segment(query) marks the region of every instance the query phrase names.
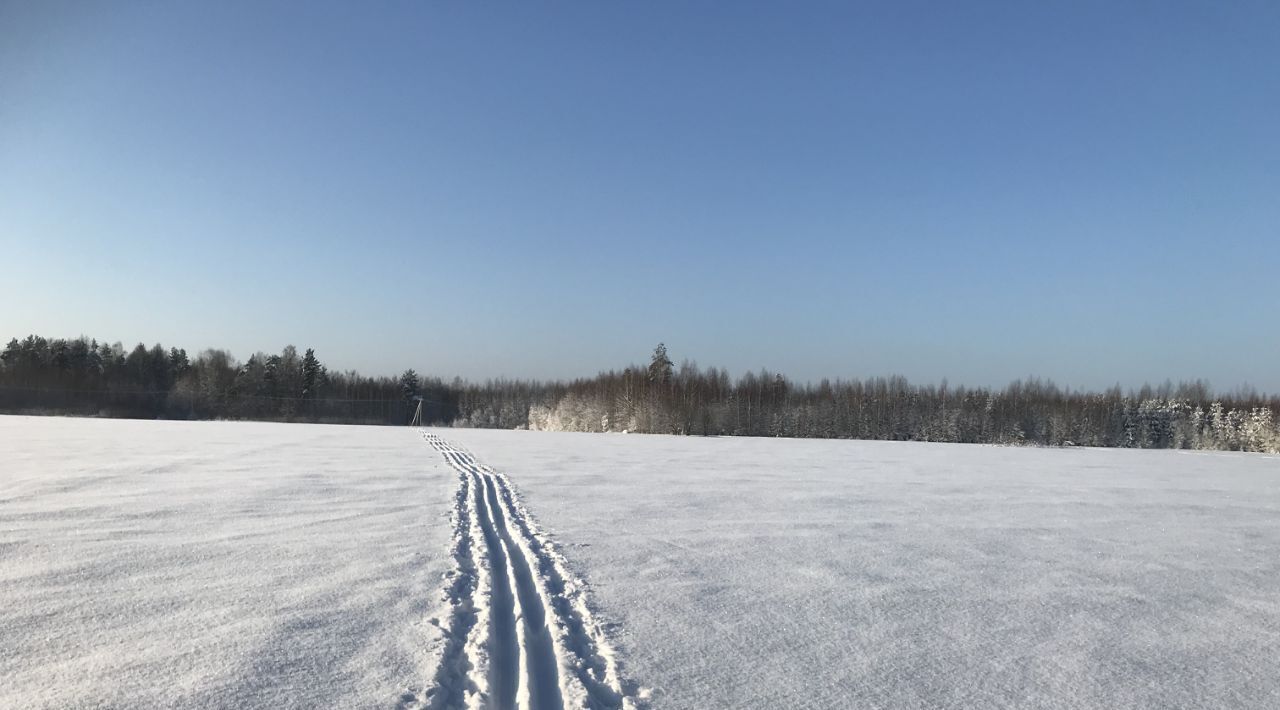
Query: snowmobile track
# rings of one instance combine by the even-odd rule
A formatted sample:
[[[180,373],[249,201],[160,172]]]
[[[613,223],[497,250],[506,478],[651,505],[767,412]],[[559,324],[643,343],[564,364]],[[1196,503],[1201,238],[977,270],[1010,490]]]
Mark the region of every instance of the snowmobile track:
[[[444,597],[450,611],[438,625],[445,631],[446,643],[430,689],[422,695],[402,698],[402,708],[453,708],[543,710],[579,709],[626,710],[648,707],[646,691],[622,679],[617,659],[604,629],[591,612],[585,583],[573,576],[563,556],[533,520],[506,477],[478,463],[471,454],[428,432],[423,437],[460,474],[453,515],[454,538],[453,547],[454,569],[447,580]]]

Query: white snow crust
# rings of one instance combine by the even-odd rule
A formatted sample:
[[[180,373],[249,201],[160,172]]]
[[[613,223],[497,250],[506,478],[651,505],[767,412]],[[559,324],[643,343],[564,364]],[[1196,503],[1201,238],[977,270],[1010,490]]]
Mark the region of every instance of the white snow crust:
[[[442,652],[442,632],[430,622],[440,604],[441,578],[451,566],[449,514],[457,477],[414,432],[392,428],[253,423],[136,421],[0,416],[0,708],[393,708],[425,690]]]
[[[1252,454],[1082,449],[1044,449],[913,443],[606,435],[449,429],[436,431],[506,477],[581,579],[587,580],[598,618],[608,622],[627,675],[652,690],[653,708],[1275,708],[1280,700],[1280,459]]]
[[[649,691],[623,678],[607,631],[594,617],[584,583],[573,574],[555,542],[547,537],[520,500],[507,477],[476,461],[473,455],[433,433],[424,432],[424,438],[460,475],[453,516],[454,540],[452,551],[455,562],[444,597],[448,604],[447,613],[438,615],[444,628],[447,619],[448,639],[432,688],[414,703],[405,703],[406,710],[421,708],[518,708],[522,710],[638,710],[648,707]]]
[[[1280,458],[1249,454],[1079,449],[1034,449],[915,443],[680,437],[301,425],[0,417],[0,708],[481,708],[511,693],[523,707],[750,708],[1280,708]]]

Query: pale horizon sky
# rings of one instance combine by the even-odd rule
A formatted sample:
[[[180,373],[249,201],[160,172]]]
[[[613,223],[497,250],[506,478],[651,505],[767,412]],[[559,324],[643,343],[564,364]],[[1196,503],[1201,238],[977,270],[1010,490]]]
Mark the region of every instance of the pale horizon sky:
[[[560,3],[532,6],[461,3],[214,3],[0,2],[0,338],[78,336],[249,354],[312,347],[330,368],[391,375],[408,367],[439,377],[573,378],[644,361],[660,340],[674,357],[742,372],[767,367],[800,381],[902,374],[913,381],[999,386],[1030,375],[1088,389],[1203,378],[1223,392],[1244,384],[1280,393],[1280,7],[1274,2],[1207,3]]]

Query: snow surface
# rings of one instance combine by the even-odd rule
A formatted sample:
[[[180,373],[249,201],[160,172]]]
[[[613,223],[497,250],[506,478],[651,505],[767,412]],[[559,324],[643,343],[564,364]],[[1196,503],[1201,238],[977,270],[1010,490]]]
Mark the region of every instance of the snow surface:
[[[460,474],[453,517],[455,570],[450,574],[447,593],[448,609],[438,617],[440,626],[447,626],[449,640],[432,687],[426,693],[408,699],[405,708],[516,708],[523,710],[562,710],[566,708],[590,708],[594,710],[636,710],[649,707],[649,692],[624,678],[606,628],[594,617],[585,584],[570,570],[556,543],[548,538],[512,489],[509,478],[476,461],[470,453],[426,431],[423,438]]]
[[[448,515],[457,475],[412,431],[376,427],[0,417],[0,708],[320,708],[395,707],[402,694],[429,682],[441,652],[442,633],[428,622],[440,601],[441,576],[450,568]]]
[[[1075,449],[1055,450],[912,443],[693,438],[441,429],[423,433],[396,428],[0,417],[0,707],[413,708],[472,706],[514,682],[524,704],[685,708],[1280,708],[1280,458],[1245,454]],[[505,580],[506,599],[478,595]]]
[[[667,437],[437,429],[438,434],[505,475],[580,577],[587,579],[600,617],[617,624],[612,633],[627,675],[653,690],[654,708],[1280,708],[1280,460],[1262,455],[1165,451],[1009,448],[917,443]]]

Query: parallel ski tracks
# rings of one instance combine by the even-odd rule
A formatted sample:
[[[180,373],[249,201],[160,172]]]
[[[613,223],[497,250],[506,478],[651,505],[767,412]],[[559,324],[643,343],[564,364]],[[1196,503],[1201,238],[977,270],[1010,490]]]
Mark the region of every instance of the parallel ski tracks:
[[[442,624],[447,641],[430,689],[421,701],[411,695],[400,703],[405,708],[466,708],[497,710],[629,709],[646,707],[645,694],[621,677],[618,662],[602,626],[595,620],[587,600],[585,585],[572,575],[562,555],[542,532],[519,499],[506,477],[479,463],[469,453],[428,432],[423,437],[458,472],[459,484],[453,512],[454,539],[452,552],[455,564],[444,593],[451,612]]]

